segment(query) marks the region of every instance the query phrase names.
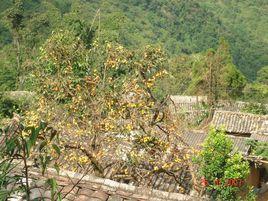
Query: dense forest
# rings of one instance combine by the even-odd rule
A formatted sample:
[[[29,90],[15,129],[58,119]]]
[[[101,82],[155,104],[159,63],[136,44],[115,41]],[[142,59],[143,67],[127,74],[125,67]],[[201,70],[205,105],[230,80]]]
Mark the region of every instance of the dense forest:
[[[51,34],[60,30],[72,30],[90,46],[94,40],[104,43],[108,41],[118,43],[129,49],[134,50],[149,45],[161,47],[166,53],[168,70],[173,73],[161,84],[158,94],[165,92],[172,94],[202,94],[207,93],[196,86],[203,82],[200,73],[205,76],[206,72],[205,67],[209,52],[221,48],[221,42],[226,43],[225,54],[225,76],[222,80],[224,84],[218,90],[223,91],[240,91],[234,98],[267,101],[267,76],[268,54],[267,18],[268,5],[266,0],[249,0],[243,1],[227,0],[209,1],[211,0],[193,1],[182,0],[178,1],[155,0],[157,1],[143,0],[132,1],[128,0],[82,0],[54,0],[38,1],[30,0],[18,1],[2,0],[0,7],[0,53],[1,57],[0,66],[0,90],[6,90],[25,89],[32,90],[32,81],[30,76],[33,69],[33,64],[39,55],[40,47]],[[191,76],[186,79],[180,79],[190,72]],[[231,80],[238,80],[237,83],[227,83]]]
[[[48,192],[52,200],[63,200],[76,189],[81,190],[79,185],[85,175],[90,175],[111,180],[140,187],[147,186],[153,189],[163,190],[169,197],[173,191],[182,195],[207,195],[216,200],[241,200],[241,190],[247,194],[243,200],[253,201],[260,190],[259,185],[254,189],[248,184],[236,184],[232,182],[244,181],[253,170],[249,165],[255,164],[262,165],[262,159],[267,160],[268,154],[266,134],[259,138],[267,130],[268,98],[268,0],[83,0],[1,0],[0,7],[0,200],[7,200],[15,195],[22,195],[26,200],[35,200]],[[57,175],[63,170],[75,172],[83,175],[66,194],[61,191],[66,187],[59,184],[56,177],[48,177],[51,167]],[[45,189],[33,199],[32,187],[37,180],[45,181],[40,187]],[[35,169],[43,179],[31,178]],[[243,153],[235,149],[244,143]],[[219,119],[220,127],[214,125],[214,119]],[[172,191],[165,183],[175,185]],[[232,140],[240,140],[244,137],[242,144]],[[259,175],[264,174],[258,166]],[[223,119],[216,115],[224,115]],[[235,126],[240,127],[237,132]]]

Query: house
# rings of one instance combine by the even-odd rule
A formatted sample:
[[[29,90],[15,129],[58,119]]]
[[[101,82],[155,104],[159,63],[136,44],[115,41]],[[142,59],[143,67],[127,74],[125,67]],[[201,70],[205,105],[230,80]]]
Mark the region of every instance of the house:
[[[250,173],[247,179],[246,183],[257,188],[255,189],[258,189],[259,195],[261,197],[267,199],[268,187],[268,161],[264,160],[259,160],[261,159],[251,154],[251,147],[248,141],[253,139],[249,137],[245,137],[228,135],[228,137],[232,140],[233,144],[233,148],[232,153],[236,152],[241,153],[244,158],[249,161],[250,165]],[[189,145],[192,149],[198,150],[202,149],[202,146],[208,134],[206,131],[190,131],[183,133],[181,137],[182,137],[183,141]]]
[[[191,148],[199,150],[202,149],[202,146],[204,142],[208,135],[209,134],[205,131],[187,131],[189,132],[184,132],[181,137]],[[240,153],[244,156],[248,156],[250,151],[250,145],[246,142],[251,139],[247,137],[233,136],[229,136],[233,143],[233,154],[234,152],[238,152]]]
[[[263,120],[261,126],[259,130],[253,132],[251,136],[251,138],[253,138],[255,140],[262,142],[268,142],[268,120],[264,120],[264,122]]]
[[[268,115],[258,115],[246,113],[239,112],[225,111],[219,110],[214,113],[211,123],[216,129],[224,128],[230,136],[235,137],[240,136],[240,138],[243,138],[249,142],[249,140],[260,142],[268,142]],[[264,159],[259,156],[255,156],[253,152],[252,147],[250,147],[249,152],[244,156],[250,163],[251,173],[248,179],[248,183],[260,189],[263,183],[268,183],[268,160]]]
[[[182,138],[187,144],[196,149],[201,149],[204,141],[207,135],[208,126],[213,126],[217,129],[225,129],[230,138],[234,142],[233,152],[237,151],[241,153],[250,163],[251,172],[248,179],[248,183],[260,189],[260,192],[265,190],[265,182],[268,186],[268,161],[260,156],[255,156],[253,152],[253,147],[249,145],[248,141],[263,142],[268,142],[268,115],[259,115],[241,112],[249,103],[240,101],[232,102],[234,101],[219,100],[216,106],[216,109],[212,115],[212,119],[208,119],[206,123],[207,126],[203,127],[204,130],[200,131],[190,131],[182,133]],[[206,96],[170,96],[170,104],[171,114],[178,116],[191,124],[200,125],[201,122],[208,117],[209,110],[207,106],[208,101]],[[263,105],[268,109],[268,104]]]
[[[268,192],[268,159],[255,155],[252,145],[250,145],[249,141],[264,142],[268,142],[268,115],[258,115],[246,113],[230,111],[216,110],[210,123],[210,125],[218,129],[225,129],[229,137],[233,142],[233,152],[239,152],[243,155],[244,159],[248,160],[250,164],[250,175],[248,176],[247,183],[259,189],[259,193],[263,194]],[[207,136],[207,131],[203,130],[204,131],[190,131],[183,133],[182,138],[189,146],[195,149],[201,149],[202,145],[205,140]]]
[[[170,110],[172,115],[174,115],[179,116],[184,118],[189,122],[194,122],[198,121],[199,117],[203,117],[204,119],[207,115],[208,113],[206,106],[207,101],[207,97],[203,96],[170,96],[169,106],[169,110]]]
[[[247,113],[218,110],[214,113],[211,123],[209,123],[217,129],[224,128],[228,134],[233,135],[246,137],[250,137],[253,133],[261,130],[263,126],[264,122],[268,121],[268,115],[258,115]]]
[[[178,110],[185,110],[190,111],[195,110],[199,107],[203,105],[208,104],[208,100],[207,96],[193,96],[175,95],[171,95],[170,98],[171,105],[175,106],[177,109]],[[217,103],[216,108],[225,111],[229,111],[238,112],[240,111],[248,105],[250,104],[249,102],[237,101],[219,100]],[[267,110],[268,108],[268,104],[264,104],[264,106]],[[257,103],[257,105],[262,105],[259,103]]]

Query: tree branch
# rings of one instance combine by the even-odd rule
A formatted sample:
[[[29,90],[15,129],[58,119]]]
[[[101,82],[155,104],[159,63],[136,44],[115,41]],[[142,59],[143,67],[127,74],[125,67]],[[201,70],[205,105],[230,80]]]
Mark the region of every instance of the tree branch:
[[[104,168],[102,166],[91,153],[87,150],[78,145],[75,146],[71,145],[65,145],[64,147],[67,149],[73,149],[82,151],[82,153],[84,153],[89,159],[93,165],[95,170],[97,170],[103,177],[104,172]]]

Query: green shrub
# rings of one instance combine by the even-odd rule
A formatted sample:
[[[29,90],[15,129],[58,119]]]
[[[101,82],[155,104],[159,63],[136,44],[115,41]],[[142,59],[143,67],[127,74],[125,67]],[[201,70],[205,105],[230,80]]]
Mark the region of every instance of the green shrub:
[[[0,93],[1,91],[14,90],[16,87],[16,71],[11,67],[7,67],[8,64],[5,64],[3,61],[0,61]],[[0,57],[2,57],[2,55],[0,52]],[[0,59],[2,60],[2,58]]]
[[[268,114],[268,110],[264,104],[254,103],[250,103],[246,105],[242,108],[243,113],[244,112],[248,112],[249,113],[262,115],[266,115]]]
[[[268,142],[259,142],[254,140],[250,140],[246,143],[251,146],[252,151],[251,154],[255,156],[264,157],[262,158],[268,159]]]
[[[194,158],[194,162],[199,165],[198,172],[201,179],[202,177],[206,185],[206,192],[211,196],[213,200],[226,201],[234,201],[239,200],[239,193],[242,188],[246,188],[246,185],[241,185],[235,186],[229,185],[229,181],[234,180],[244,181],[249,173],[249,163],[246,161],[244,161],[241,154],[237,153],[232,154],[232,150],[233,144],[226,134],[225,131],[212,129],[209,133],[207,138],[204,143],[203,148],[197,157]]]
[[[14,112],[19,113],[21,112],[19,111],[21,111],[19,106],[16,102],[9,99],[3,98],[5,97],[0,97],[0,118],[7,118],[5,117],[11,118]]]
[[[23,113],[29,106],[33,104],[34,97],[34,93],[23,91],[13,91],[11,92],[5,92],[0,94],[0,118],[10,118],[14,115],[12,114],[15,113],[23,114]]]

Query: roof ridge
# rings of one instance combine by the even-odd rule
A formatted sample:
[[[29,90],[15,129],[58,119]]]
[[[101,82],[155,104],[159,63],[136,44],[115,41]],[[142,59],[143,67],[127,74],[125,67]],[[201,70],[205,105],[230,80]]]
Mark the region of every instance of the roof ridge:
[[[229,135],[227,134],[225,135],[231,138],[236,138],[239,139],[237,138],[242,139],[248,140],[246,139],[251,140],[253,139],[251,137],[237,136]]]
[[[214,111],[216,112],[214,113],[222,113],[237,114],[243,114],[251,116],[266,117],[267,116],[268,118],[268,115],[264,115],[254,114],[246,112],[236,111],[231,111],[219,109],[218,109]]]

